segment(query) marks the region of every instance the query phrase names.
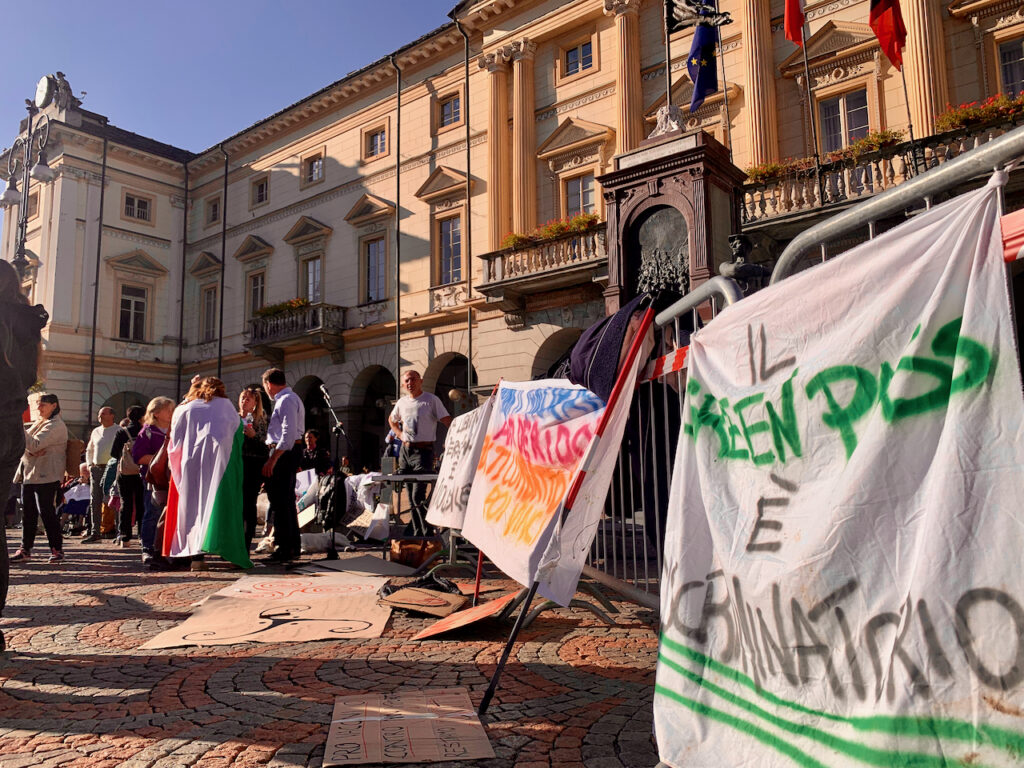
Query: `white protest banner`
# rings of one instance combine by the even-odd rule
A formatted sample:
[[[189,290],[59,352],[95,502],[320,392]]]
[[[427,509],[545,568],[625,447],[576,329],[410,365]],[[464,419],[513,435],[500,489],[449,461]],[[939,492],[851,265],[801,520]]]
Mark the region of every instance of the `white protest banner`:
[[[594,435],[605,405],[599,397],[585,388],[562,379],[548,379],[528,382],[500,382],[471,491],[462,532],[463,536],[480,548],[507,575],[525,585],[531,585],[536,578],[538,565],[550,534],[550,525],[568,490],[578,467]],[[552,598],[567,606],[571,593],[564,601]]]
[[[470,412],[453,418],[446,436],[444,453],[428,509],[427,522],[436,526],[458,529],[462,528],[473,479],[479,459],[494,399],[490,396],[482,405]]]
[[[691,339],[684,424],[674,471],[662,585],[662,635],[655,694],[655,723],[661,759],[671,766],[1019,766],[1024,758],[1024,510],[1024,408],[998,229],[997,189],[991,185],[933,209],[832,261],[812,268],[729,307]]]

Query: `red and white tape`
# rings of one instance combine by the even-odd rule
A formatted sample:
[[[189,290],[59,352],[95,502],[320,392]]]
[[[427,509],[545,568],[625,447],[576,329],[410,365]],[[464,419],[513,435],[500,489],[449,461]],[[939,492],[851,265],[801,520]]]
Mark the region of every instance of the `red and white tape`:
[[[646,383],[668,374],[672,373],[685,369],[688,350],[688,346],[676,350],[673,352],[649,363],[641,374],[640,383]]]

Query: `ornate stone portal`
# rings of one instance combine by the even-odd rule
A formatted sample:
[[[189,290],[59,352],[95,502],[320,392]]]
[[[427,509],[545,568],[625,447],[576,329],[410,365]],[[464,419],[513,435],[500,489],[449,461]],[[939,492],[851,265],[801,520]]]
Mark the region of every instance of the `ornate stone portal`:
[[[666,290],[684,294],[717,273],[717,266],[731,259],[728,236],[740,229],[738,200],[745,175],[730,162],[728,150],[708,134],[700,131],[688,134],[676,134],[645,142],[639,149],[614,157],[615,170],[599,179],[603,187],[607,214],[608,281],[604,293],[607,314],[611,314],[641,291]]]

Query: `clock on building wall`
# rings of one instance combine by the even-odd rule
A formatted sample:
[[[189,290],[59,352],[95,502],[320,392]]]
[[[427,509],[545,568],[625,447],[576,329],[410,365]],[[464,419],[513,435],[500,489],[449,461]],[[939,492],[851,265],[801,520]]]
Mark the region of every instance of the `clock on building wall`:
[[[44,75],[38,82],[34,102],[36,106],[41,109],[46,107],[52,102],[56,89],[56,82],[55,78],[49,75]]]

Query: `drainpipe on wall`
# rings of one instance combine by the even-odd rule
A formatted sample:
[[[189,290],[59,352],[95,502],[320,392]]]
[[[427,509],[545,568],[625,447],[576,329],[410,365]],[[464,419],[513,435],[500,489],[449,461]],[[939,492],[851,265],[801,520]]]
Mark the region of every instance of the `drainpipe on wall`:
[[[401,185],[400,177],[401,165],[400,152],[401,120],[401,103],[402,73],[398,66],[396,55],[390,54],[389,59],[396,72],[396,91],[395,160],[396,191],[395,196],[395,317],[396,325],[395,329],[396,361],[395,375],[396,379],[396,400],[401,397],[401,366],[402,362],[401,351],[400,311],[401,303],[401,203],[400,199]]]
[[[87,432],[92,423],[96,352],[100,269],[102,248],[103,212],[108,150],[108,139],[104,136],[101,173],[97,239],[94,282],[91,346],[90,355],[90,367],[88,393],[86,405],[86,418]]]
[[[223,189],[221,207],[221,260],[219,298],[218,343],[217,377],[222,379],[223,335],[226,265],[226,223],[228,188],[228,174],[229,156],[222,143],[219,147],[224,156],[224,166]]]
[[[179,320],[177,354],[177,366],[175,397],[175,402],[181,402],[181,382],[183,363],[184,296],[186,280],[188,225],[189,185],[189,170],[186,160],[183,164],[184,176],[184,193],[181,262],[181,274],[179,300]]]
[[[471,155],[470,140],[471,136],[469,103],[470,83],[470,38],[457,18],[453,9],[450,15],[464,40],[464,81],[463,118],[465,122],[466,168],[465,194],[466,198],[465,249],[465,263],[467,286],[467,379],[466,388],[472,404],[473,388],[473,309],[471,305],[473,284],[471,190]]]

